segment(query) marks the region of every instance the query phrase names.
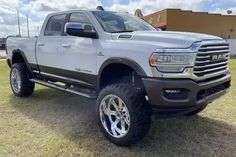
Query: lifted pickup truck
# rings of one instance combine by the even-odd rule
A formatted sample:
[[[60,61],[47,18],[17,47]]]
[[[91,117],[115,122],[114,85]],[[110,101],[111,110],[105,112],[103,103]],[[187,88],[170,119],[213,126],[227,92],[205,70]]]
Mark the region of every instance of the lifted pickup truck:
[[[135,143],[144,137],[148,131],[150,126],[152,110],[156,110],[166,112],[179,112],[186,115],[194,115],[201,111],[211,102],[226,93],[230,87],[231,76],[228,69],[229,51],[229,44],[224,40],[218,37],[203,34],[180,32],[171,32],[159,31],[141,19],[127,13],[122,13],[107,11],[91,10],[77,10],[51,14],[47,16],[41,30],[41,32],[38,38],[8,38],[7,43],[8,63],[11,69],[10,74],[10,82],[14,95],[21,97],[29,96],[33,93],[35,83],[94,99],[97,99],[97,113],[98,123],[104,136],[110,141],[118,145],[129,145]]]

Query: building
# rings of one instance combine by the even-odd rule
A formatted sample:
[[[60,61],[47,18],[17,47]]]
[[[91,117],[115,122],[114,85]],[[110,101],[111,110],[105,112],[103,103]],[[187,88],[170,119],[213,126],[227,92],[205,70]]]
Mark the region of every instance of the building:
[[[164,9],[166,10],[159,11],[143,17],[144,21],[145,20],[157,28],[161,28],[162,30],[173,31],[178,31],[193,32],[200,33],[209,34],[221,37],[228,40],[230,44],[231,54],[232,56],[236,56],[236,16],[232,15],[227,15],[215,14],[204,12],[195,12],[187,10],[173,9]]]
[[[154,26],[158,28],[160,28],[164,30],[175,31],[180,31],[193,32],[209,34],[214,35],[221,37],[225,39],[236,39],[236,16],[230,15],[213,14],[205,12],[195,12],[186,10],[174,9],[167,9],[145,16],[144,15],[144,19]]]
[[[0,50],[5,49],[5,47],[6,39],[4,38],[0,38]]]

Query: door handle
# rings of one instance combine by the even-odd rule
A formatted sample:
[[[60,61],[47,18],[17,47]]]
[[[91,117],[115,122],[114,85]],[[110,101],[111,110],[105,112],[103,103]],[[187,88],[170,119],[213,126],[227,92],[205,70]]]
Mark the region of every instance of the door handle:
[[[44,46],[46,44],[42,43],[38,43],[38,46]]]
[[[69,44],[62,44],[62,47],[66,48],[70,48],[72,46]]]

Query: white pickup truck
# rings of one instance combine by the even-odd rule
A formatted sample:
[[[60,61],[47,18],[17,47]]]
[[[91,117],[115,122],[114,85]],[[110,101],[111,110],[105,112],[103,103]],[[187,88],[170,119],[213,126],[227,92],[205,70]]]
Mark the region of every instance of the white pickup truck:
[[[228,69],[229,51],[229,44],[224,40],[218,37],[203,34],[180,32],[173,32],[159,31],[141,19],[127,13],[121,13],[117,12],[96,10],[92,11],[88,10],[78,10],[72,11],[60,12],[48,15],[45,20],[38,38],[23,38],[12,37],[7,39],[8,64],[11,69],[10,74],[10,83],[14,94],[21,97],[30,96],[33,92],[35,83],[94,99],[97,99],[97,113],[98,123],[104,136],[113,143],[120,145],[129,145],[135,143],[144,137],[149,129],[151,121],[151,116],[153,109],[162,112],[176,112],[187,115],[193,115],[203,110],[210,102],[226,93],[230,87],[231,76]]]

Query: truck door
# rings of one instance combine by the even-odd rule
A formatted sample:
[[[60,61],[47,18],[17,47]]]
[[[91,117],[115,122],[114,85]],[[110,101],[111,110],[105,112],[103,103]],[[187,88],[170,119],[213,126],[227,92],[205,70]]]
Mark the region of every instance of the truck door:
[[[57,59],[58,66],[63,69],[63,76],[70,78],[72,78],[78,80],[85,81],[88,83],[95,84],[96,80],[96,76],[97,70],[96,72],[97,58],[97,53],[99,49],[99,43],[98,39],[87,38],[83,37],[78,37],[66,35],[62,36],[60,42],[59,47],[61,54]],[[69,22],[73,22],[92,25],[92,23],[87,15],[82,12],[76,12],[70,14],[68,20]],[[90,30],[93,31],[95,30]]]
[[[47,24],[41,29],[46,31],[42,32],[41,32],[36,45],[36,49],[37,61],[40,70],[43,75],[43,73],[48,74],[55,74],[59,71],[54,70],[63,66],[60,64],[67,64],[63,61],[62,63],[61,61],[60,48],[58,47],[60,43],[60,41],[64,31],[64,26],[66,22],[66,14],[58,14],[60,15],[55,15],[50,17],[48,20],[46,18]]]

